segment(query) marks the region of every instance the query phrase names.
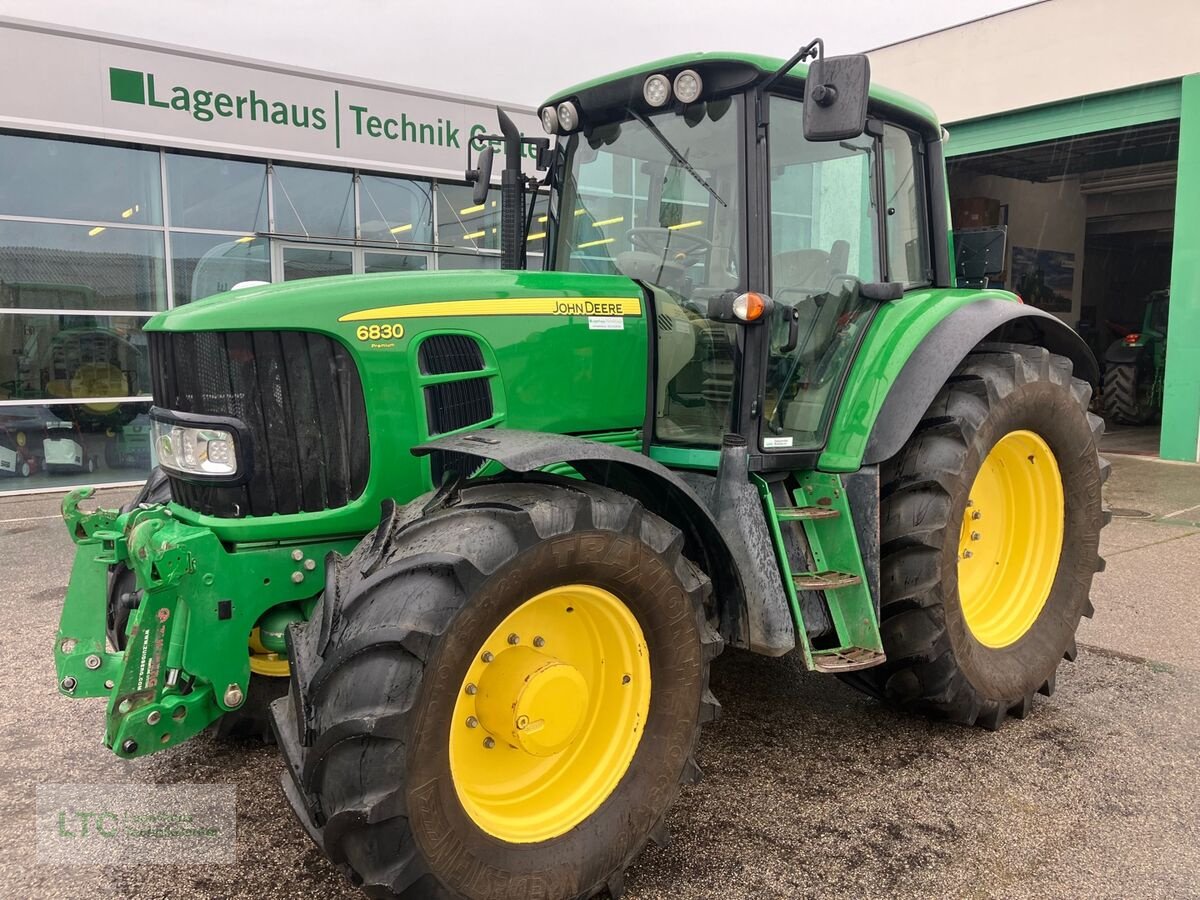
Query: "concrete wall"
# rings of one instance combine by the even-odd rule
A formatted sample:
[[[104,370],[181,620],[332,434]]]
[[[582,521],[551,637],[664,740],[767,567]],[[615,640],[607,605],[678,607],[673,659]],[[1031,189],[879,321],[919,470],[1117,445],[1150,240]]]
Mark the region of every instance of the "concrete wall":
[[[1039,3],[869,52],[873,81],[915,96],[933,106],[944,122],[958,121],[1171,79],[1200,71],[1200,0],[1045,0]]]

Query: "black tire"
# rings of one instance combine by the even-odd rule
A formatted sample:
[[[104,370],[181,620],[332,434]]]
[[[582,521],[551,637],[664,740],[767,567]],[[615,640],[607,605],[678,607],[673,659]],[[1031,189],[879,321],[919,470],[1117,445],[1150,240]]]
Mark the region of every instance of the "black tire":
[[[309,622],[291,627],[292,695],[274,706],[278,740],[289,762],[283,788],[305,828],[332,861],[372,896],[410,898],[492,898],[555,900],[619,893],[624,871],[650,839],[665,839],[664,815],[683,784],[700,775],[693,757],[700,726],[716,714],[717,705],[707,688],[709,663],[723,646],[705,613],[710,581],[681,554],[681,533],[622,494],[576,481],[546,478],[533,483],[484,482],[465,487],[457,504],[418,517],[385,504],[384,521],[349,557],[331,559],[325,592]],[[634,612],[646,636],[654,686],[645,728],[629,770],[597,811],[562,836],[535,843],[507,843],[479,830],[457,799],[448,763],[449,718],[468,665],[493,627],[525,600],[552,587],[581,581],[609,588]]]
[[[235,739],[256,738],[271,743],[274,737],[269,714],[269,705],[287,694],[288,679],[280,677],[270,677],[252,674],[247,689],[245,701],[239,709],[224,714],[209,729],[219,739]],[[106,627],[108,639],[115,649],[124,651],[127,641],[126,629],[130,614],[140,601],[134,573],[123,563],[110,567],[106,608]],[[162,468],[156,467],[151,472],[146,482],[135,497],[119,508],[123,514],[142,504],[163,504],[171,501],[170,485]]]
[[[1094,572],[1104,569],[1098,553],[1100,528],[1106,523],[1100,488],[1110,466],[1096,453],[1104,421],[1087,412],[1091,386],[1071,375],[1071,362],[1036,346],[985,344],[969,355],[937,397],[902,451],[884,465],[881,481],[881,630],[887,662],[846,678],[848,682],[897,707],[958,723],[998,728],[1008,713],[1024,718],[1036,693],[1052,694],[1058,662],[1076,658],[1075,633],[1081,617],[1094,613],[1088,596]],[[1062,553],[1048,600],[1028,632],[1008,646],[997,649],[981,644],[966,625],[958,595],[959,536],[968,496],[983,459],[999,438],[1016,429],[1031,429],[1045,440],[1056,458],[1063,482],[1065,527]]]
[[[1132,363],[1109,364],[1104,375],[1102,396],[1105,416],[1109,421],[1121,424],[1134,425],[1145,425],[1153,416],[1153,411],[1147,408],[1141,393],[1141,373],[1138,366]]]

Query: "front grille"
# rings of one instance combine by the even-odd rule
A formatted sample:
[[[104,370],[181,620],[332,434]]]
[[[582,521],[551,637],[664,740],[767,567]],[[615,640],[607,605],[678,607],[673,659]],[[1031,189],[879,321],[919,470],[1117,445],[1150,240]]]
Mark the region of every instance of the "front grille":
[[[452,334],[435,334],[422,341],[418,354],[420,372],[425,375],[439,375],[464,372],[476,372],[484,369],[484,357],[477,341],[467,336]]]
[[[427,386],[425,392],[428,425],[430,435],[438,435],[487,420],[493,416],[493,403],[488,377],[448,382]]]
[[[204,514],[229,518],[318,511],[345,506],[363,492],[369,469],[369,447],[362,387],[354,361],[342,345],[325,335],[295,331],[232,331],[184,333],[152,332],[148,334],[155,404],[187,414],[232,416],[245,424],[252,444],[253,478],[246,484],[235,486],[197,484],[170,477],[173,500]]]

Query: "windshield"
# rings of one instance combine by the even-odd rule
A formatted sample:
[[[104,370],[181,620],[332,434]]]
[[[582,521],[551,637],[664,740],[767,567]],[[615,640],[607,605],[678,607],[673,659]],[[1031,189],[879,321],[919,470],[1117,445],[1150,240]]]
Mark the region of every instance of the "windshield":
[[[738,287],[742,280],[738,141],[741,97],[732,97],[645,117],[632,110],[628,121],[597,126],[582,134],[573,134],[566,140],[566,161],[557,228],[556,268],[565,271],[620,274],[666,289],[680,299],[700,302]]]

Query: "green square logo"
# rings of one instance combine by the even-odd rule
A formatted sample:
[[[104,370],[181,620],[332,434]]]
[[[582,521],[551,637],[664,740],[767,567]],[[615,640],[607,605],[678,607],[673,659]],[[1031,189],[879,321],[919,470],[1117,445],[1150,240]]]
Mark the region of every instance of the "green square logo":
[[[145,104],[145,96],[144,77],[143,72],[110,67],[110,90],[111,98],[116,101],[140,104]]]

